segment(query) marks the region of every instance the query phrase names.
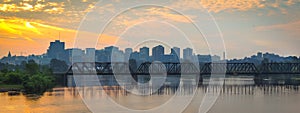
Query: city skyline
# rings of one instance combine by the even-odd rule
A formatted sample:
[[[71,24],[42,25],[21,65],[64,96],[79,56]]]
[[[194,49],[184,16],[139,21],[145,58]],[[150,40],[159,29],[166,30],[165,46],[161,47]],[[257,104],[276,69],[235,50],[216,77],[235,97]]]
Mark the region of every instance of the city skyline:
[[[75,62],[83,62],[81,61],[90,62],[127,62],[131,59],[133,59],[140,63],[145,62],[160,61],[165,62],[169,62],[192,61],[204,62],[219,61],[224,60],[225,57],[216,55],[194,53],[192,48],[183,48],[183,49],[176,47],[166,48],[161,45],[157,45],[151,48],[146,46],[143,46],[136,50],[135,51],[131,48],[127,48],[123,49],[123,50],[116,46],[108,46],[101,49],[91,48],[82,49],[76,48],[65,48],[65,42],[61,42],[60,40],[56,40],[51,42],[47,50],[44,54],[39,55],[19,56],[13,55],[9,50],[8,55],[1,58],[0,62],[18,65],[25,61],[33,60],[40,64],[49,64],[52,59],[56,59],[64,61],[70,65]],[[259,64],[266,58],[271,62],[290,62],[297,61],[300,57],[296,56],[292,56],[284,57],[277,54],[266,52],[267,53],[258,52],[250,56],[246,56],[240,59],[235,58],[233,59],[225,59],[226,61],[231,62],[249,62]],[[169,52],[165,51],[169,49],[171,50]]]
[[[208,1],[202,0],[198,1],[185,1],[177,0],[170,3],[165,3],[166,7],[176,8],[180,7],[189,12],[186,16],[196,21],[197,20],[206,21],[199,18],[192,12],[205,9],[213,16],[222,33],[226,47],[228,58],[242,58],[254,54],[259,51],[265,52],[278,53],[284,56],[300,56],[299,45],[299,27],[300,21],[299,6],[300,2],[296,0],[278,1],[245,1],[241,0],[232,2],[232,0],[222,1]],[[7,52],[10,51],[15,54],[20,54],[29,55],[29,53],[40,54],[47,49],[47,43],[55,39],[59,39],[59,33],[62,40],[67,42],[66,48],[73,48],[77,31],[81,21],[85,16],[89,12],[95,8],[98,12],[94,14],[101,15],[105,13],[114,13],[123,9],[128,3],[125,1],[104,1],[96,7],[97,0],[67,1],[69,0],[55,1],[42,1],[32,2],[25,0],[18,1],[10,0],[5,0],[0,2],[0,10],[1,14],[0,25],[0,57],[7,55]],[[147,20],[162,18],[167,19],[183,26],[188,23],[181,15],[175,14],[171,11],[157,8],[146,8],[146,10],[136,10],[125,14],[115,21],[111,23],[114,27],[108,28],[108,30],[101,34],[101,38],[98,43],[97,48],[101,48],[108,45],[112,45],[120,39],[128,37],[141,38],[144,34],[136,34],[132,35],[133,31],[139,32],[144,31],[152,35],[144,38],[154,37],[167,38],[173,37],[177,38],[182,36],[175,32],[177,31],[165,25],[153,22],[147,24]],[[98,37],[100,34],[92,30],[86,30],[84,31],[78,31],[83,33],[90,37]],[[146,14],[156,15],[158,18],[144,18]],[[129,32],[123,36],[119,36],[125,29]],[[203,46],[202,40],[196,43]],[[185,48],[184,43],[177,47]],[[104,16],[99,19],[106,20]],[[97,24],[90,28],[96,28]],[[217,34],[209,34],[213,37]]]
[[[150,47],[146,46],[142,46],[141,48],[136,48],[135,50],[132,48],[128,47],[124,48],[120,48],[116,46],[112,45],[109,45],[102,48],[69,48],[65,48],[65,44],[68,44],[65,42],[60,41],[62,40],[54,40],[54,42],[50,42],[50,44],[56,42],[62,43],[63,44],[61,48],[64,48],[64,50],[79,49],[85,51],[85,54],[88,49],[102,50],[108,47],[116,47],[120,50],[125,53],[126,51],[126,49],[131,49],[130,51],[131,53],[136,52],[140,52],[142,50],[147,48],[150,56],[151,54],[152,56],[152,49],[149,48],[154,48],[158,46],[160,46],[165,47],[162,45],[158,45]],[[187,49],[190,51],[189,53],[193,55],[208,55],[210,54],[193,53],[193,49],[189,47],[185,48],[181,48],[174,46],[169,49],[171,50],[164,50],[164,54],[175,54],[175,53],[182,57],[179,58],[183,58],[182,54],[180,54],[182,52]],[[7,51],[7,54],[3,55],[1,58],[8,56],[23,56],[38,55],[42,55],[47,54],[47,51],[49,51],[49,45],[48,48],[42,54],[38,54],[30,53],[29,51],[28,55],[22,55],[22,53],[17,54],[10,52],[12,51]],[[254,55],[258,53],[267,53],[275,54],[284,57],[294,56],[293,55],[282,55],[278,53],[268,52],[269,51],[264,52],[262,51],[258,51],[248,56],[243,56],[240,58],[236,57],[232,58],[227,58],[227,60],[240,59]],[[54,51],[51,53],[55,54],[58,53]],[[219,56],[223,58],[224,60],[224,53],[223,56]],[[295,56],[296,57],[300,57],[300,56]],[[179,53],[178,52],[179,50]]]

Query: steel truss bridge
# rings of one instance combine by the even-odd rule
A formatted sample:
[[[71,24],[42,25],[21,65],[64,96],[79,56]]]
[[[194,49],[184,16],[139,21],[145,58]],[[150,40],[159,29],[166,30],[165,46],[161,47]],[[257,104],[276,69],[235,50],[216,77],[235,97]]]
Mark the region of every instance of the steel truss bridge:
[[[173,75],[182,75],[189,74],[206,75],[215,74],[238,75],[255,75],[257,76],[262,74],[266,75],[267,74],[300,74],[300,63],[264,63],[258,66],[252,63],[207,63],[203,64],[195,63],[190,63],[186,62],[180,63],[167,62],[163,63],[155,62],[147,62],[143,63],[134,69],[134,66],[124,62],[79,62],[73,64],[64,75],[89,75],[93,74],[102,75],[123,75],[127,74],[136,75],[158,75],[162,74]]]

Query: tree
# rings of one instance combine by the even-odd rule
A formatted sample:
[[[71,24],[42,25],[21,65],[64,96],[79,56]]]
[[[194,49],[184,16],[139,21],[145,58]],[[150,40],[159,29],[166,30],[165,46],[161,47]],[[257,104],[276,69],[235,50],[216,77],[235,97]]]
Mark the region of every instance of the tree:
[[[56,59],[52,59],[50,62],[50,69],[54,72],[66,72],[68,70],[68,66],[65,61],[58,60]]]
[[[19,72],[20,71],[12,72],[13,71],[6,73],[3,79],[3,82],[6,84],[22,84],[25,76],[23,76],[25,75]]]
[[[36,64],[34,60],[29,60],[25,67],[25,72],[30,75],[32,75],[36,74],[40,72],[39,69],[39,65],[37,63]]]
[[[37,94],[41,95],[48,89],[50,89],[54,87],[54,78],[50,76],[48,76],[44,74],[38,73],[40,74],[37,74],[33,75],[28,78],[23,85],[26,93],[29,94]]]

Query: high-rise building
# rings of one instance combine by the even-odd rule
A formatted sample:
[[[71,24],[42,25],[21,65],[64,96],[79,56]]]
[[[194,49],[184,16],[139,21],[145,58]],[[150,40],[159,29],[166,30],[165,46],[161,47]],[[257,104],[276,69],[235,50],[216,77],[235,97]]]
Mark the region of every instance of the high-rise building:
[[[176,47],[173,47],[171,50],[171,55],[173,55],[177,57],[179,60],[180,58],[180,48]]]
[[[85,60],[88,62],[95,62],[96,58],[95,55],[96,49],[94,48],[86,48],[86,55]]]
[[[164,47],[162,45],[158,45],[158,46],[152,48],[152,59],[155,61],[162,61],[164,54]]]
[[[84,54],[84,50],[77,48],[73,48],[65,50],[67,51],[66,54],[67,52],[67,57],[65,58],[68,58],[67,62],[71,63],[78,62],[82,62]]]
[[[148,61],[149,59],[149,48],[147,47],[144,47],[140,48],[140,59],[143,61]]]
[[[187,49],[183,49],[183,59],[186,60],[192,60],[193,54],[193,49],[189,48],[185,48]]]
[[[65,48],[65,44],[64,42],[60,42],[60,40],[55,40],[55,42],[50,42],[50,45],[47,51],[47,56],[52,59],[66,60],[65,59],[65,54],[66,56]]]
[[[109,62],[115,59],[115,56],[119,50],[119,48],[114,46],[108,46],[110,47],[105,47],[104,49],[105,53],[107,56],[107,57],[106,61]]]
[[[127,48],[125,49],[124,58],[126,62],[129,61],[130,55],[133,51],[133,49],[131,48]]]

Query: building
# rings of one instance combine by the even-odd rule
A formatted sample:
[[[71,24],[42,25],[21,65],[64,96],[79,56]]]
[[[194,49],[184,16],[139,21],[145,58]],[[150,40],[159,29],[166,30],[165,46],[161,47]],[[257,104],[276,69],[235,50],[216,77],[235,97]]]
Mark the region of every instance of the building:
[[[85,53],[86,57],[85,55],[85,61],[90,62],[95,62],[96,60],[95,54],[96,50],[95,48],[86,48],[86,52],[85,50],[86,54]]]
[[[47,56],[52,59],[54,59],[65,60],[63,61],[67,60],[66,57],[65,47],[65,43],[64,42],[60,42],[60,40],[55,40],[55,42],[50,42],[50,45],[47,51]]]
[[[262,52],[258,52],[257,55],[258,58],[262,59],[263,57],[263,56]]]
[[[66,54],[67,52],[68,63],[81,62],[83,61],[85,53],[84,50],[77,48],[71,48],[73,49],[69,49],[65,50],[67,51]]]
[[[155,61],[162,61],[163,60],[164,52],[164,47],[162,45],[158,45],[158,46],[152,48],[152,60]]]
[[[189,48],[185,48],[187,49],[183,49],[183,59],[186,60],[190,60],[190,62],[193,58],[193,49]]]
[[[126,48],[125,51],[124,55],[124,59],[127,63],[129,60],[130,56],[133,51],[133,49],[131,48]]]
[[[143,47],[141,48],[140,49],[140,54],[139,54],[141,62],[142,61],[149,61],[149,48],[147,47]]]
[[[181,57],[180,52],[180,48],[176,47],[172,47],[174,48],[171,48],[171,55],[173,55],[177,57],[179,60]]]

